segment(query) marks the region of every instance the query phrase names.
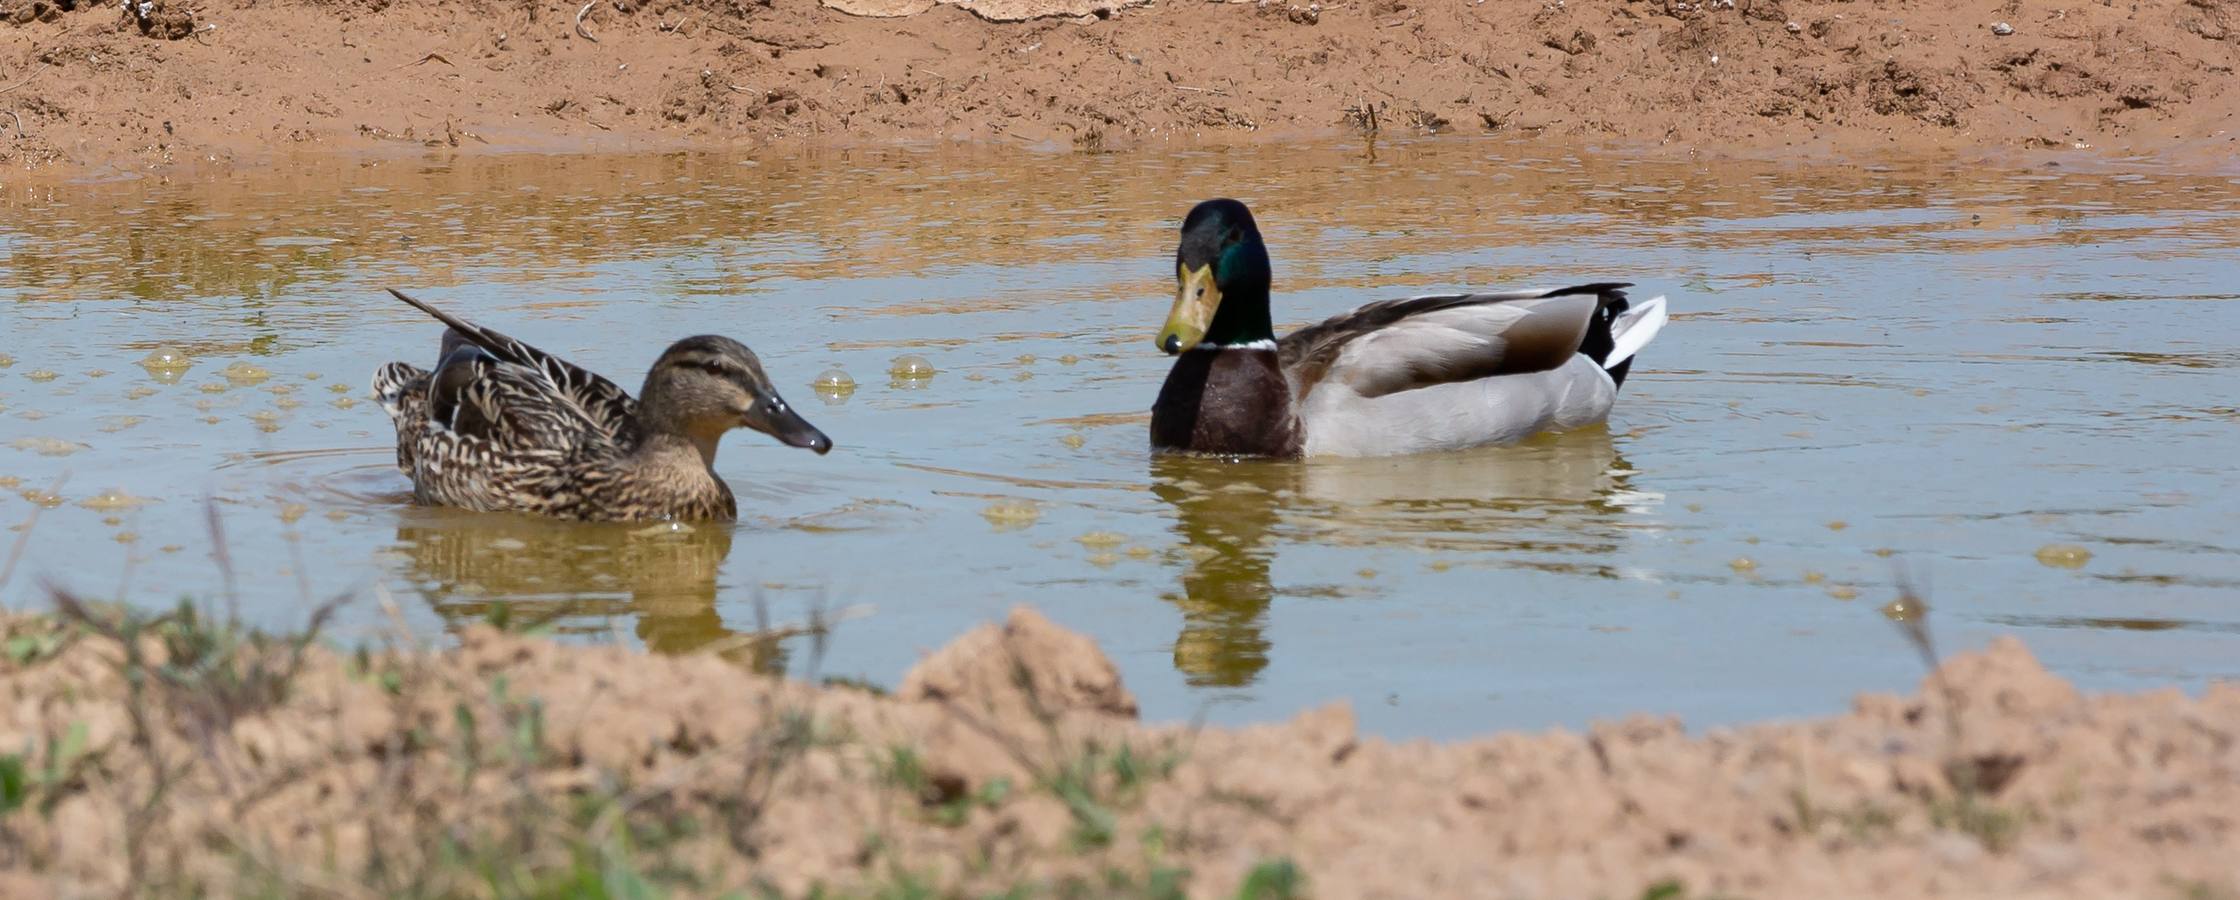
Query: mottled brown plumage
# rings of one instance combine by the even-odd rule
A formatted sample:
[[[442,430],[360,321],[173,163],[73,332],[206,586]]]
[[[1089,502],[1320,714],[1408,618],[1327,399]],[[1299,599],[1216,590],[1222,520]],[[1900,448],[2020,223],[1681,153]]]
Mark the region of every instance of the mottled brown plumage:
[[[732,339],[704,335],[677,341],[652,366],[637,399],[608,380],[499,333],[460,320],[394,290],[393,294],[446,324],[445,353],[433,373],[401,362],[384,365],[374,377],[374,389],[398,429],[398,467],[410,477],[420,502],[479,510],[524,512],[579,520],[734,519],[735,497],[711,466],[722,435],[735,427],[754,428],[791,445],[827,453],[831,442],[778,397],[751,351]]]

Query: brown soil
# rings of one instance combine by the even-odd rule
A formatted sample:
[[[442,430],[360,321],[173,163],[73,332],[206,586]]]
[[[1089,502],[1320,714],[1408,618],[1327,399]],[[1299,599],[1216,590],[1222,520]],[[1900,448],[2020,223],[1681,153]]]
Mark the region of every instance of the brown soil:
[[[1094,645],[1024,609],[935,653],[904,678],[895,695],[774,680],[713,654],[671,658],[556,645],[475,627],[454,651],[343,654],[312,647],[295,668],[289,643],[254,644],[190,623],[65,626],[47,618],[7,620],[0,678],[0,747],[32,750],[0,759],[0,895],[76,896],[133,886],[163,895],[555,895],[653,884],[690,897],[749,887],[777,896],[885,896],[1608,897],[2233,897],[2240,887],[2240,685],[2132,696],[2082,696],[2011,641],[1950,660],[1916,697],[1867,696],[1833,719],[1689,734],[1671,720],[1642,717],[1574,733],[1502,734],[1448,745],[1361,738],[1343,705],[1237,731],[1137,724],[1133,699]]]
[[[301,147],[361,150],[382,147],[600,149],[762,145],[778,141],[991,140],[1092,148],[1161,141],[1358,130],[1511,134],[1718,153],[1825,151],[2170,153],[2226,161],[2234,144],[2240,1],[2132,0],[2059,4],[1996,0],[1441,0],[1263,0],[1247,3],[1129,0],[823,0],[863,17],[808,0],[596,0],[577,31],[578,4],[528,0],[135,0],[124,8],[90,0],[0,0],[0,161],[71,167],[244,160]]]

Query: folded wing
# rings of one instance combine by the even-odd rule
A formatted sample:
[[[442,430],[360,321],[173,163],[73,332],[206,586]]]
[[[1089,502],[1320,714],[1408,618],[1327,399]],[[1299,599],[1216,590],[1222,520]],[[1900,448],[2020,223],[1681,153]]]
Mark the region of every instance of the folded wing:
[[[1326,384],[1341,384],[1363,397],[1377,397],[1430,386],[1556,369],[1578,354],[1598,311],[1610,296],[1622,303],[1622,284],[1592,284],[1556,290],[1426,296],[1372,303],[1285,336],[1279,342],[1280,358],[1299,398]]]
[[[529,413],[509,413],[505,398],[527,392],[557,400],[580,416],[584,423],[612,440],[630,432],[637,413],[637,402],[618,386],[603,377],[501,333],[458,319],[398,290],[389,289],[393,296],[446,324],[452,331],[445,335],[444,360],[435,374],[432,401],[439,411],[433,418],[449,426],[456,420],[464,427],[493,426],[508,415],[552,415],[541,407]],[[452,341],[453,333],[482,352],[474,353]],[[472,406],[459,406],[449,402],[463,398],[474,400]],[[456,419],[452,414],[481,416],[481,421]],[[456,365],[470,368],[447,372]]]

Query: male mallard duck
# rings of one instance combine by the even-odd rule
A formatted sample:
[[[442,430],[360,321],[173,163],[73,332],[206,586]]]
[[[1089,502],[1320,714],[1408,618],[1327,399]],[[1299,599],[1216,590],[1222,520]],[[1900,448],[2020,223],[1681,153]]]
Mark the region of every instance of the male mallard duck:
[[[671,345],[652,366],[636,400],[607,379],[516,340],[455,318],[397,290],[395,296],[446,324],[439,364],[432,373],[405,363],[389,363],[374,374],[373,389],[396,425],[398,467],[410,477],[420,502],[479,510],[528,512],[578,520],[735,519],[735,497],[711,466],[721,437],[735,427],[753,428],[790,445],[827,453],[832,442],[781,400],[749,348],[729,338],[707,335],[686,338]]]
[[[1542,291],[1427,296],[1371,303],[1276,339],[1269,312],[1270,258],[1249,209],[1237,200],[1215,199],[1194,206],[1183,223],[1178,251],[1178,297],[1156,344],[1168,354],[1179,354],[1152,410],[1151,439],[1155,450],[1270,457],[1397,455],[1513,442],[1550,428],[1576,428],[1604,420],[1635,355],[1667,321],[1663,296],[1631,306],[1619,283],[1599,283]]]

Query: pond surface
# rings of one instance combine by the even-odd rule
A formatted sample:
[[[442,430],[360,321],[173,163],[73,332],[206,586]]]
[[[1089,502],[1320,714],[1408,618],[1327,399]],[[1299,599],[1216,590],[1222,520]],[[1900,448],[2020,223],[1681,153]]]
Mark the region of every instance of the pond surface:
[[[1910,690],[1921,668],[1877,610],[1902,565],[1928,584],[1944,650],[2019,633],[2053,669],[2092,688],[2130,690],[2240,675],[2240,372],[2240,181],[2174,172],[1636,161],[1518,144],[1442,140],[1383,147],[1278,145],[1212,152],[1081,155],[879,149],[789,155],[320,160],[196,181],[8,186],[0,194],[0,518],[36,521],[0,603],[37,606],[41,578],[140,604],[232,596],[245,617],[279,627],[302,622],[311,598],[356,591],[340,625],[346,640],[402,622],[429,635],[485,615],[494,600],[573,639],[751,656],[758,625],[845,615],[821,659],[800,639],[759,662],[893,683],[919,655],[1023,602],[1099,639],[1154,719],[1266,720],[1346,697],[1375,733],[1442,736],[1657,711],[1700,725],[1833,711],[1859,690]],[[1277,320],[1295,326],[1379,297],[1458,288],[1626,279],[1669,297],[1676,317],[1637,364],[1609,426],[1510,448],[1403,460],[1278,465],[1151,458],[1146,414],[1168,362],[1150,343],[1171,299],[1174,228],[1192,201],[1219,194],[1253,203],[1277,260]],[[368,377],[384,361],[433,362],[439,327],[380,290],[394,285],[634,385],[667,341],[705,331],[740,337],[840,449],[823,459],[744,431],[728,438],[717,466],[742,499],[738,526],[661,534],[413,508]],[[821,397],[810,383],[829,368],[853,377],[852,395]],[[890,362],[911,353],[933,365],[931,378],[890,379]],[[212,508],[229,552],[212,557]]]

